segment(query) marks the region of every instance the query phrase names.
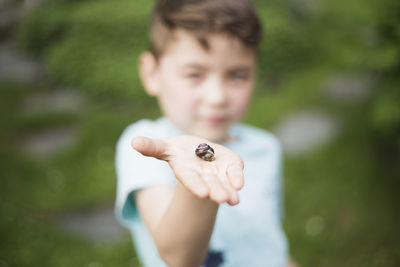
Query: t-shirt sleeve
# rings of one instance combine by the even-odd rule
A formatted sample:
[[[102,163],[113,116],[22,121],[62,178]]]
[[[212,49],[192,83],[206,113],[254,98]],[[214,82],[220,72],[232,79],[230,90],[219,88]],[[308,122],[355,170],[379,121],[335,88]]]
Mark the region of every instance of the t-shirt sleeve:
[[[136,136],[144,136],[152,138],[158,138],[162,136],[162,132],[157,126],[156,122],[144,120],[132,124],[125,129],[117,143],[116,150],[116,160],[115,162],[117,178],[117,195],[115,211],[118,219],[125,225],[129,224],[137,215],[136,205],[133,195],[135,191],[144,188],[161,183],[175,183],[175,179],[172,171],[167,162],[150,157],[146,157],[141,154],[132,148],[130,144],[132,139]]]

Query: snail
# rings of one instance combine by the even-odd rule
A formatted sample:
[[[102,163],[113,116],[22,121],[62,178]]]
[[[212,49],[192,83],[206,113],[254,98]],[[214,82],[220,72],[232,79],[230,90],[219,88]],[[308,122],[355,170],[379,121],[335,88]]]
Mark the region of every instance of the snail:
[[[215,160],[214,153],[215,155],[214,149],[207,144],[206,143],[202,143],[200,144],[199,144],[195,151],[195,154],[202,159],[206,161],[211,161]]]

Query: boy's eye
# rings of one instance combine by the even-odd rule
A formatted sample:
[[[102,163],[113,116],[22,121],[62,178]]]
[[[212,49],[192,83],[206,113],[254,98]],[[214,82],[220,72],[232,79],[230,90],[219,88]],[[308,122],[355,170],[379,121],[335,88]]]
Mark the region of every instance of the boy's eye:
[[[203,74],[202,73],[194,72],[192,73],[188,73],[184,75],[185,77],[186,78],[192,80],[197,80],[202,78],[203,76]]]
[[[248,80],[250,78],[250,74],[247,72],[232,72],[228,74],[228,78],[232,80]]]

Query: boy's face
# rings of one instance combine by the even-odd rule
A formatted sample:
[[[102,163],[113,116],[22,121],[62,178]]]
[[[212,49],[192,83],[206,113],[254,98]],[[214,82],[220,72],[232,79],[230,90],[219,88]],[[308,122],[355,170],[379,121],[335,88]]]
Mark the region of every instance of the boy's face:
[[[185,133],[202,137],[215,142],[230,141],[228,131],[230,126],[241,119],[245,112],[250,101],[254,81],[255,69],[255,52],[245,46],[238,40],[222,34],[210,34],[207,39],[210,48],[206,51],[195,38],[187,32],[182,30],[176,30],[173,38],[168,45],[155,68],[155,73],[152,77],[154,85],[153,89],[150,93],[158,97],[160,106],[165,116],[179,129]]]

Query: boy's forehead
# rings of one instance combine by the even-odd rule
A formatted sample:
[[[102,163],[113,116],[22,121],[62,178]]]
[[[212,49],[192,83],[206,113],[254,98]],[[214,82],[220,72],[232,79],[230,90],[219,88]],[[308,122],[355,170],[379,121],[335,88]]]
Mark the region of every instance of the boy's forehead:
[[[177,29],[174,30],[165,47],[162,57],[167,57],[172,55],[180,57],[183,59],[187,57],[193,58],[197,57],[201,58],[204,56],[212,54],[218,54],[220,55],[229,54],[232,59],[236,56],[240,57],[252,55],[252,57],[255,53],[254,49],[245,46],[239,39],[224,33],[210,33],[205,36],[205,40],[207,41],[207,47],[202,45],[198,38],[192,33],[185,30]]]

